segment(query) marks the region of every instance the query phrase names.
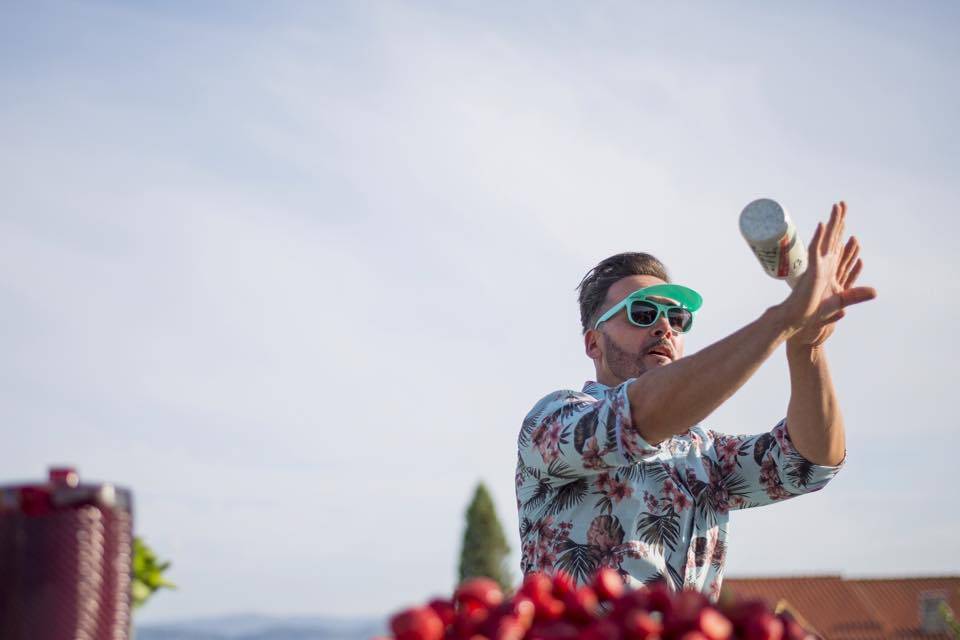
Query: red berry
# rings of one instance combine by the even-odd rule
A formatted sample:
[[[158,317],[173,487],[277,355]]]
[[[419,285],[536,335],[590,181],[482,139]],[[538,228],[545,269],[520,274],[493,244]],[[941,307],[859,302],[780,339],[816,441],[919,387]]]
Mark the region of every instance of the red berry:
[[[712,607],[708,606],[699,611],[696,619],[695,630],[699,631],[710,640],[727,640],[732,636],[733,630],[733,625],[724,615]]]
[[[790,640],[806,640],[813,635],[805,629],[793,618],[787,614],[782,613],[778,616],[784,626],[784,637]]]
[[[704,635],[698,631],[689,631],[680,636],[680,640],[708,640],[708,638]]]
[[[490,616],[489,609],[480,607],[476,608],[463,609],[457,612],[455,620],[451,628],[451,635],[455,638],[462,640],[467,640],[475,635]]]
[[[549,593],[539,592],[528,595],[535,606],[535,618],[539,621],[549,621],[556,620],[563,616],[567,606],[560,600]]]
[[[647,611],[649,608],[649,591],[645,588],[640,588],[627,591],[619,598],[614,602],[611,617],[618,620],[622,620],[627,614],[633,611]]]
[[[624,582],[619,573],[615,570],[609,567],[602,567],[595,575],[593,581],[593,587],[598,597],[601,601],[608,601],[617,599],[622,595],[625,589]]]
[[[738,630],[742,630],[744,624],[750,619],[764,613],[768,613],[769,609],[764,601],[757,599],[751,599],[734,602],[726,613],[728,617]]]
[[[536,614],[536,608],[532,600],[519,594],[514,600],[509,603],[509,608],[508,613],[516,617],[519,623],[523,626],[525,632],[532,624]]]
[[[444,624],[438,615],[430,607],[422,607],[408,609],[393,616],[390,620],[390,627],[396,640],[439,640],[443,639]]]
[[[465,580],[457,589],[454,596],[454,601],[458,604],[463,605],[469,603],[476,603],[488,608],[497,606],[503,601],[504,597],[499,585],[494,580],[484,577],[475,577]]]
[[[658,611],[665,616],[669,616],[673,608],[673,593],[667,585],[663,582],[657,582],[648,588],[648,608],[653,611]]]
[[[770,612],[764,612],[745,621],[743,628],[743,635],[744,640],[781,640],[784,633],[784,624]]]
[[[659,637],[663,628],[661,623],[649,613],[638,610],[632,610],[624,616],[622,625],[625,637],[629,640],[646,640],[649,638]]]
[[[449,600],[439,598],[435,598],[428,603],[428,606],[439,616],[445,627],[451,625],[455,618],[455,611],[453,603]]]
[[[608,620],[597,620],[581,631],[579,638],[581,640],[620,640],[621,633],[616,624]]]
[[[558,598],[562,599],[568,595],[574,593],[576,590],[576,584],[572,577],[564,571],[557,571],[553,577],[553,595]]]
[[[526,637],[526,640],[578,640],[579,636],[579,629],[571,623],[558,620],[550,622],[538,622],[531,628]]]
[[[552,590],[552,581],[550,577],[542,573],[535,572],[527,574],[520,589],[520,592],[529,596],[532,596],[537,593],[550,593]]]
[[[566,595],[563,600],[566,607],[565,617],[569,620],[573,622],[582,624],[589,623],[597,617],[599,603],[597,598],[593,591],[590,587],[582,586],[575,591]]]

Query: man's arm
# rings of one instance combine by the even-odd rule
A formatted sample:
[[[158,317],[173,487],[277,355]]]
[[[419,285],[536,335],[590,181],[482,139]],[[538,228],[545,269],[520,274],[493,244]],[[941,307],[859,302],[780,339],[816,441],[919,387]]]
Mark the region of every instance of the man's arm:
[[[797,452],[809,461],[819,465],[836,466],[843,460],[845,453],[845,441],[843,421],[830,375],[824,351],[821,347],[809,347],[791,340],[786,347],[791,381],[791,393],[787,416],[787,428]]]
[[[758,319],[734,333],[691,356],[683,358],[664,367],[647,372],[630,385],[628,391],[634,425],[649,443],[658,443],[684,431],[703,420],[742,386],[760,366],[795,330],[790,327],[783,309],[778,306],[769,309]]]
[[[656,443],[683,432],[704,419],[743,385],[782,342],[789,339],[793,345],[803,345],[807,351],[819,347],[830,335],[848,306],[873,299],[877,292],[869,287],[853,287],[863,263],[857,257],[859,246],[853,237],[841,250],[841,244],[846,208],[842,202],[833,207],[828,225],[819,224],[808,249],[808,268],[784,302],[769,309],[756,321],[694,355],[643,375],[628,387],[633,424],[647,442]],[[823,431],[822,423],[812,428],[808,425],[819,416],[839,416],[821,349],[819,356],[822,362],[815,375],[798,364],[797,399],[791,398],[791,407],[809,417],[796,429],[790,428],[791,437],[801,430],[800,439],[806,441],[805,449],[814,454],[833,454],[836,447],[832,441],[828,451],[817,451],[818,431]],[[824,413],[824,401],[832,408]],[[840,443],[842,449],[842,425]]]

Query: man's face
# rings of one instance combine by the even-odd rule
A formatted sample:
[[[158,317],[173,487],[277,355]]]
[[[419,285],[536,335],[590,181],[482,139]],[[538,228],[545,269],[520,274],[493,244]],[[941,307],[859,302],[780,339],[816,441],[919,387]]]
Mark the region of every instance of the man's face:
[[[597,381],[608,386],[615,386],[628,379],[637,377],[654,368],[664,366],[682,357],[684,344],[683,335],[672,332],[664,313],[650,327],[637,327],[626,318],[626,310],[622,309],[596,329],[589,329],[584,337],[586,354],[594,360],[597,371]],[[609,290],[604,304],[600,310],[601,314],[634,291],[665,282],[655,276],[635,275],[623,278],[615,283]],[[650,298],[655,301],[663,303],[676,303],[665,298]]]

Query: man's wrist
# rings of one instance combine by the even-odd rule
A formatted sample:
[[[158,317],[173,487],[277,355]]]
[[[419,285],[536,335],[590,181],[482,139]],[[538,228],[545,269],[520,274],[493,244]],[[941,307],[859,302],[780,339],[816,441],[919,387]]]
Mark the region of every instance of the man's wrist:
[[[797,334],[800,328],[795,326],[791,323],[789,313],[782,302],[769,308],[764,313],[764,317],[768,318],[775,328],[779,336],[780,341],[789,341],[793,336]]]
[[[812,345],[806,344],[797,340],[796,335],[786,341],[786,349],[788,361],[796,363],[808,362],[812,364],[818,363],[823,358],[823,345]]]

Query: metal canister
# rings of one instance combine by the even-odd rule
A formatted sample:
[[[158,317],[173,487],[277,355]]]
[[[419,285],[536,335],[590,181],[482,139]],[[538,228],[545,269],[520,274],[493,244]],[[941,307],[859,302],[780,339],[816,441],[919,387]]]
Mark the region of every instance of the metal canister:
[[[77,473],[71,468],[51,469],[47,483],[0,486],[0,639],[9,640],[129,640],[132,622],[131,577],[133,542],[132,496],[130,492],[110,484],[81,484]]]
[[[767,274],[775,278],[784,279],[792,288],[806,269],[807,265],[807,252],[803,243],[799,240],[796,227],[786,210],[777,202],[771,199],[761,198],[749,203],[741,212],[739,223],[741,233],[756,256]]]

